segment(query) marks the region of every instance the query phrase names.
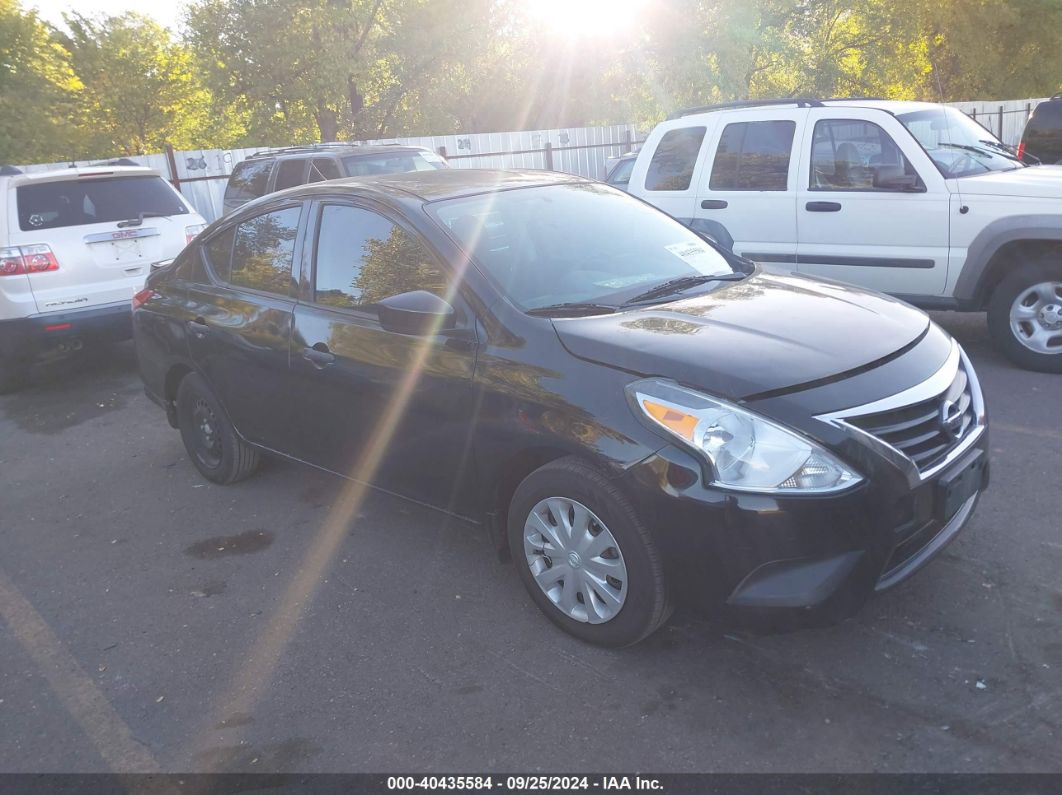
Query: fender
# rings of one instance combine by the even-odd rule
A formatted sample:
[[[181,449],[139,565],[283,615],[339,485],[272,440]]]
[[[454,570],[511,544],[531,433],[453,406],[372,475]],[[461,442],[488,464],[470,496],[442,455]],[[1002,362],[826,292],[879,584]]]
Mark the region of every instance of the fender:
[[[1046,215],[1023,215],[1000,219],[989,224],[976,236],[969,246],[965,263],[955,285],[953,295],[960,302],[977,303],[981,296],[990,263],[1003,245],[1019,241],[1053,241],[1062,242],[1062,215],[1056,214]]]
[[[697,233],[709,237],[721,247],[733,254],[734,239],[723,224],[715,220],[702,218],[675,218],[681,223]]]

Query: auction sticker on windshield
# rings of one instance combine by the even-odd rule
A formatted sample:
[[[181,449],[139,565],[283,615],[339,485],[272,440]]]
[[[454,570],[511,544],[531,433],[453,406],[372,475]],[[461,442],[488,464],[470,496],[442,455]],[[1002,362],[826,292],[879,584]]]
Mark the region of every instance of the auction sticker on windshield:
[[[719,273],[720,269],[720,255],[708,246],[696,241],[671,244],[664,247],[668,251],[683,260],[698,271],[705,274]]]

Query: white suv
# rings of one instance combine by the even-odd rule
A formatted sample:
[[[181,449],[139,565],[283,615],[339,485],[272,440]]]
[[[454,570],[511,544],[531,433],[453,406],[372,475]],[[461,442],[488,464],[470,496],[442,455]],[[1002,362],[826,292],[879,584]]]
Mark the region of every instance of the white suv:
[[[131,299],[152,269],[170,262],[205,225],[204,219],[154,169],[110,162],[97,166],[55,170],[25,174],[9,165],[0,169],[0,394],[20,387],[31,363],[45,353],[79,348],[88,339],[121,339],[131,336]]]
[[[733,103],[683,111],[654,128],[632,169],[628,190],[749,259],[889,293],[924,308],[987,311],[992,335],[1012,361],[1031,369],[1062,373],[1062,166],[1025,166],[1013,151],[983,127],[955,109],[936,104],[877,100],[789,100]]]

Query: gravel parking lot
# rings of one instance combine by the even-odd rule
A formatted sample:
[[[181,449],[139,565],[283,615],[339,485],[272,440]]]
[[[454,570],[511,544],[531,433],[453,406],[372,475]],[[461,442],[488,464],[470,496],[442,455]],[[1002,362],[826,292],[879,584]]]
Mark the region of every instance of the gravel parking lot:
[[[610,651],[584,645],[555,629],[531,604],[511,567],[499,564],[482,530],[383,494],[371,494],[333,554],[316,542],[343,482],[313,469],[271,460],[253,480],[225,489],[201,480],[160,411],[143,396],[130,344],[82,357],[76,368],[44,366],[29,390],[0,400],[0,771],[544,771],[1059,771],[1062,720],[1062,525],[1057,505],[1062,469],[1061,378],[1016,370],[990,347],[982,315],[935,317],[967,347],[982,378],[992,421],[993,483],[970,525],[933,565],[838,627],[767,636],[751,635],[681,612],[652,639],[630,650]]]

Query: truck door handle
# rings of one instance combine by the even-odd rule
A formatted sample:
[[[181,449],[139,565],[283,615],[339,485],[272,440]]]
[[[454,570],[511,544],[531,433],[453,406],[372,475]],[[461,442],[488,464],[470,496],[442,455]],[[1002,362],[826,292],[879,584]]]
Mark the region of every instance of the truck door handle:
[[[842,205],[838,202],[822,201],[814,201],[806,203],[806,210],[812,212],[838,212],[842,209]]]
[[[204,337],[210,330],[210,328],[201,317],[187,322],[188,329],[198,338]]]
[[[303,349],[303,358],[309,362],[317,369],[323,369],[333,364],[336,359],[335,355],[330,352],[324,343],[318,343],[313,347],[308,347]]]
[[[724,200],[714,200],[706,199],[701,201],[701,209],[724,209],[728,207],[728,202]]]

